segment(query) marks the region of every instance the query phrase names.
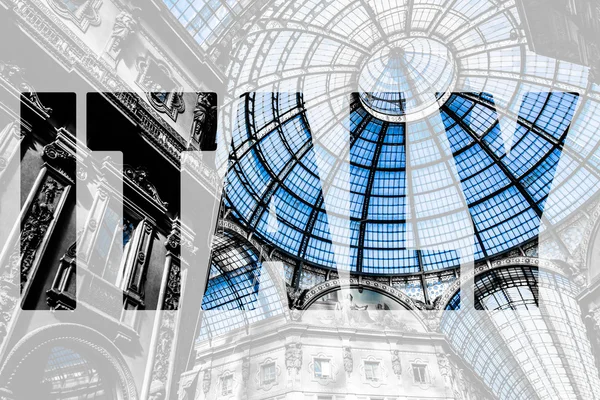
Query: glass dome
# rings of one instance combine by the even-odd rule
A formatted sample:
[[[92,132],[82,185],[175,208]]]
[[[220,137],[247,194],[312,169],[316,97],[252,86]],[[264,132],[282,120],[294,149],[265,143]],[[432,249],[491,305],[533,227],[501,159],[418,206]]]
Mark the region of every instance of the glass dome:
[[[249,115],[248,129],[237,130],[233,138],[232,165],[227,176],[227,204],[233,211],[233,216],[267,242],[304,262],[335,269],[331,232],[339,226],[339,218],[350,218],[350,254],[352,271],[377,274],[402,274],[432,271],[458,267],[459,255],[456,250],[417,250],[414,246],[414,232],[418,227],[421,235],[440,235],[439,230],[453,231],[452,222],[461,210],[454,191],[462,190],[476,232],[473,238],[475,258],[481,259],[503,252],[538,235],[540,220],[578,98],[576,94],[559,92],[526,94],[519,112],[519,123],[508,152],[502,137],[492,95],[467,93],[451,94],[436,114],[408,125],[412,154],[419,152],[428,155],[411,168],[412,180],[407,178],[407,124],[384,121],[371,114],[355,96],[349,119],[350,151],[350,208],[345,214],[342,208],[327,211],[324,204],[322,185],[315,159],[318,149],[314,145],[300,94],[253,93],[248,95],[239,115]],[[444,186],[439,177],[447,172],[449,160],[454,162],[460,182],[460,190],[453,185]],[[431,126],[441,123],[451,149],[445,149],[431,133]],[[418,218],[410,218],[408,190],[412,191]],[[432,201],[432,191],[447,196],[447,200]],[[439,219],[449,215],[445,226],[439,226]],[[415,183],[415,175],[420,175],[420,184]],[[268,123],[275,116],[276,124]]]
[[[354,272],[381,274],[409,274],[455,268],[459,263],[456,250],[416,250],[413,245],[415,229],[425,231],[425,237],[452,230],[451,217],[458,214],[457,197],[472,224],[473,251],[477,259],[494,256],[534,238],[542,230],[555,240],[557,250],[547,249],[549,258],[563,259],[559,225],[600,190],[600,149],[597,132],[600,94],[597,86],[588,80],[589,68],[532,53],[516,5],[485,0],[454,2],[447,0],[417,0],[409,2],[359,1],[279,0],[244,11],[221,0],[211,3],[212,10],[228,10],[215,26],[198,23],[207,7],[188,0],[163,0],[172,13],[196,39],[207,57],[218,61],[225,53],[230,63],[222,70],[226,88],[219,115],[221,131],[218,160],[228,183],[226,203],[239,223],[256,235],[288,255],[316,266],[335,268],[331,236],[339,236],[340,218],[350,218],[350,258]],[[332,121],[348,118],[348,107],[339,107],[351,93],[358,93],[351,103],[349,128],[351,139],[351,207],[345,211],[325,210],[317,159],[333,160],[333,156],[312,145],[314,133],[329,128]],[[448,193],[447,201],[416,210],[423,216],[411,216],[412,178],[407,177],[407,142],[428,154],[430,159],[410,168],[422,183],[430,180],[438,196]],[[452,165],[454,185],[442,185],[437,178]],[[413,188],[425,198],[430,193],[425,185]],[[435,127],[444,144],[426,133]],[[449,221],[441,227],[435,220],[443,216]]]
[[[449,96],[456,79],[456,69],[452,54],[446,46],[438,41],[422,37],[402,39],[375,52],[365,63],[361,70],[358,80],[359,93],[360,99],[364,106],[369,109],[370,113],[381,119],[393,122],[401,122],[406,114],[414,114],[419,112],[429,113],[437,111],[439,107]],[[442,100],[438,105],[437,100]]]

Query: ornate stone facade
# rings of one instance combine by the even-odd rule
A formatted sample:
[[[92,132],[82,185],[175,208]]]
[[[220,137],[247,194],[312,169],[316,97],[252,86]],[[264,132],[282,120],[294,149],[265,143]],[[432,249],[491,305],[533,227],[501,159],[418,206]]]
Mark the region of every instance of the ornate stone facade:
[[[90,25],[96,26],[101,23],[101,18],[99,13],[99,9],[102,4],[102,0],[86,0],[76,1],[54,0],[49,0],[49,4],[56,13],[66,19],[70,20],[80,29],[85,32]]]
[[[191,148],[194,148],[209,151],[216,150],[217,107],[217,102],[216,93],[203,93],[201,92],[197,94],[197,99],[194,111],[194,116],[191,131]]]
[[[115,19],[111,36],[111,40],[109,50],[112,54],[119,54],[128,39],[135,33],[138,23],[138,18],[128,11],[121,11]]]

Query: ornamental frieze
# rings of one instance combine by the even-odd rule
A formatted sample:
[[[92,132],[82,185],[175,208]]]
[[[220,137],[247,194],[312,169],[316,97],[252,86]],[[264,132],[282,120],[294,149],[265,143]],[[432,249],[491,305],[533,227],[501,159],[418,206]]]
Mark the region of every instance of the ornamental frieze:
[[[113,66],[94,52],[61,21],[59,17],[38,0],[22,1],[12,0],[14,13],[23,29],[52,54],[54,58],[69,70],[74,69],[101,90],[106,90],[105,94],[118,107],[137,122],[140,126],[143,136],[163,150],[165,155],[176,164],[180,162],[182,154],[187,154],[183,138],[161,118],[158,112],[141,100],[116,73]],[[209,168],[202,160],[197,160],[191,167],[198,171],[196,175],[201,181],[212,193],[217,194],[221,192],[219,180],[214,169]]]
[[[43,105],[39,98],[36,91],[26,79],[25,81],[25,73],[24,69],[14,64],[5,62],[0,62],[0,77],[12,86],[16,91],[21,93],[24,99],[25,99],[45,117],[47,118],[52,114],[52,109]]]
[[[309,289],[304,298],[303,305],[311,304],[313,300],[319,298],[325,293],[343,286],[361,286],[367,288],[372,288],[385,293],[405,304],[412,309],[416,309],[417,308],[413,300],[400,291],[386,284],[376,281],[364,278],[360,279],[356,277],[352,277],[348,278],[342,278],[330,280],[317,285],[310,289]]]
[[[168,206],[168,202],[163,201],[160,196],[155,186],[150,182],[149,177],[149,173],[145,167],[141,167],[134,168],[128,165],[123,165],[123,175],[127,178],[139,188],[148,195],[159,205],[165,208],[169,207]]]
[[[55,219],[57,210],[61,199],[61,195],[66,187],[50,176],[46,175],[32,203],[21,224],[21,233],[19,241],[20,247],[20,260],[21,289],[23,289],[29,278],[30,273],[39,248],[50,226],[51,222]]]
[[[102,0],[86,0],[74,2],[70,1],[66,2],[63,0],[49,0],[50,7],[60,16],[71,21],[80,29],[85,33],[90,25],[95,26],[100,25],[101,21],[99,10],[102,4]]]

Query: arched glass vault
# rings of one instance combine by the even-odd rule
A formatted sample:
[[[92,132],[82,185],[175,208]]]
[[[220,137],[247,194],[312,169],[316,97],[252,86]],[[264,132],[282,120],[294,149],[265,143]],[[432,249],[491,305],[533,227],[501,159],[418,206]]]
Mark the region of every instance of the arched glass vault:
[[[297,93],[251,93],[246,96],[240,115],[246,115],[247,124],[240,124],[233,136],[232,161],[227,177],[226,206],[232,210],[233,217],[268,243],[305,262],[322,267],[335,268],[331,234],[338,216],[350,219],[351,271],[375,274],[405,274],[434,271],[458,267],[459,257],[457,250],[418,250],[414,232],[419,228],[422,242],[428,240],[423,235],[439,235],[436,224],[442,217],[460,212],[463,205],[455,201],[457,191],[463,192],[475,230],[474,244],[476,260],[496,255],[537,236],[545,205],[578,101],[578,95],[564,92],[539,92],[525,94],[518,115],[518,124],[510,142],[503,141],[493,96],[485,93],[454,93],[440,108],[441,120],[450,148],[445,148],[432,133],[431,125],[439,122],[434,116],[413,124],[388,122],[371,115],[355,96],[349,112],[350,159],[350,209],[327,210],[324,204],[322,183],[329,181],[320,176],[315,160],[315,147],[303,105],[302,95]],[[449,157],[456,166],[461,185],[439,177],[447,174]],[[415,159],[410,172],[407,167],[407,152]],[[411,143],[407,151],[407,129]],[[332,154],[331,163],[337,162]]]
[[[247,327],[250,323],[262,320],[282,313],[286,305],[277,290],[275,278],[271,276],[267,268],[263,266],[259,256],[253,248],[230,234],[214,237],[209,279],[204,296],[202,306],[204,313],[201,323],[198,340],[202,340],[216,336],[236,328]]]
[[[535,267],[524,266],[490,270],[475,278],[475,299],[463,298],[457,292],[445,309],[454,311],[442,313],[441,329],[446,335],[451,345],[486,383],[500,399],[557,399],[596,398],[600,385],[597,371],[576,298],[579,288],[563,276]]]
[[[347,249],[352,276],[384,282],[430,308],[457,279],[462,248],[426,247],[420,242],[448,242],[461,223],[473,226],[468,245],[477,265],[489,265],[505,255],[537,256],[536,238],[545,243],[543,258],[567,261],[574,251],[561,237],[562,225],[600,190],[599,86],[588,80],[589,68],[537,55],[528,48],[526,27],[512,1],[411,0],[407,2],[287,0],[242,3],[239,9],[221,0],[198,6],[192,0],[164,0],[167,6],[198,42],[204,55],[216,62],[226,53],[230,61],[222,71],[227,89],[220,112],[219,159],[226,184],[223,214],[249,237],[284,259],[284,279],[291,294],[338,278],[334,248],[347,220],[349,245]],[[528,267],[490,270],[476,278],[475,300],[454,295],[442,316],[441,328],[453,348],[500,399],[591,398],[598,392],[598,379],[576,301],[577,288],[561,275]],[[200,337],[214,336],[283,311],[273,305],[287,299],[257,300],[256,282],[264,285],[265,270],[255,250],[227,235],[228,245],[215,252],[204,310],[229,309],[228,314],[206,314]],[[323,196],[329,189],[341,187],[342,167],[349,167],[349,207]],[[319,145],[318,132],[337,129],[344,134],[329,148],[348,148],[348,154],[337,153]],[[198,24],[204,14],[226,10],[212,25]]]

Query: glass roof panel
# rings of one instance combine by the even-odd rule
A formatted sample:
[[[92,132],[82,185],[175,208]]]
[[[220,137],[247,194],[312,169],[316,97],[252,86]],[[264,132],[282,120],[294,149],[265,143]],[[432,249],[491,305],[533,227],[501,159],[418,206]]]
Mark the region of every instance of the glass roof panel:
[[[332,194],[339,189],[337,180],[340,163],[321,146],[312,144],[312,133],[304,121],[301,100],[288,113],[297,116],[265,133],[254,133],[258,140],[246,139],[251,149],[240,157],[234,152],[231,156],[240,160],[229,170],[227,195],[242,224],[254,230],[258,236],[294,256],[321,266],[335,267],[330,231],[339,218],[350,218],[351,244],[352,250],[365,249],[354,262],[351,269],[374,273],[412,273],[456,266],[456,257],[445,251],[428,251],[420,266],[401,254],[413,245],[413,227],[407,232],[407,221],[411,219],[407,205],[407,189],[414,197],[414,208],[421,239],[445,243],[451,240],[450,232],[459,230],[461,210],[461,191],[468,207],[475,229],[482,241],[475,250],[478,258],[499,253],[536,236],[539,232],[540,217],[566,135],[578,96],[573,93],[526,93],[519,111],[520,119],[512,138],[512,146],[503,138],[492,96],[468,93],[452,94],[441,108],[443,119],[427,118],[409,125],[409,144],[412,167],[407,179],[406,143],[404,139],[406,124],[383,121],[365,111],[364,106],[358,103],[350,114],[350,209],[345,209],[342,203],[332,202],[328,211],[322,199],[321,185],[329,185]],[[319,150],[336,179],[321,179],[312,154]],[[450,148],[446,151],[429,127],[441,120]],[[270,102],[264,95],[248,94],[254,100],[244,104],[273,104],[274,99],[287,96],[273,93]],[[268,206],[272,201],[279,229],[274,230],[268,220]],[[448,160],[453,160],[460,185],[455,186]],[[244,137],[233,141],[244,143]],[[307,246],[300,245],[306,237]]]
[[[353,267],[366,272],[395,274],[443,268],[447,250],[430,251],[415,264],[401,253],[410,252],[417,233],[445,238],[453,220],[460,226],[461,201],[465,202],[479,238],[473,238],[477,259],[494,255],[537,235],[543,211],[544,227],[556,225],[600,189],[600,148],[595,130],[598,109],[597,86],[588,87],[588,68],[539,56],[526,49],[526,38],[511,39],[511,31],[521,28],[515,4],[480,1],[415,0],[412,4],[381,1],[277,1],[260,9],[250,6],[250,2],[163,0],[168,8],[213,59],[216,53],[230,55],[222,116],[233,137],[232,164],[227,173],[227,203],[236,219],[257,236],[294,257],[334,268],[330,229],[341,230],[343,218],[349,218]],[[323,201],[323,189],[343,195],[340,157],[350,158],[350,208],[341,201]],[[431,104],[435,105],[415,121],[384,118],[373,110],[401,117],[408,107]],[[342,153],[349,137],[333,120],[337,117],[349,128],[350,153]],[[320,144],[312,134],[324,130],[337,131]],[[304,101],[310,95],[319,105],[306,113]],[[411,199],[439,200],[440,207],[407,200]],[[339,107],[356,91],[360,96],[350,101],[350,110]],[[361,75],[375,87],[360,91]],[[245,33],[232,43],[228,30]],[[401,225],[405,237],[392,245]],[[365,246],[376,237],[382,248]],[[436,234],[435,221],[441,221],[440,232]],[[319,167],[331,176],[319,176]],[[236,110],[240,96],[246,101]]]

